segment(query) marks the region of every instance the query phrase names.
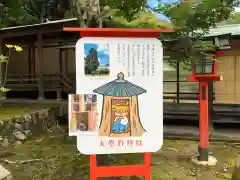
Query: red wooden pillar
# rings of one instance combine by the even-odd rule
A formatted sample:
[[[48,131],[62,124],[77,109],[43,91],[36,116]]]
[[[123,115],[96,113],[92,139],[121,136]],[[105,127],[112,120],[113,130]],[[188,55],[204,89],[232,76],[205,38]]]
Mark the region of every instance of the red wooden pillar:
[[[200,106],[199,107],[199,145],[199,160],[202,161],[208,161],[208,122],[208,82],[207,80],[205,81],[200,81],[200,87],[199,102]]]

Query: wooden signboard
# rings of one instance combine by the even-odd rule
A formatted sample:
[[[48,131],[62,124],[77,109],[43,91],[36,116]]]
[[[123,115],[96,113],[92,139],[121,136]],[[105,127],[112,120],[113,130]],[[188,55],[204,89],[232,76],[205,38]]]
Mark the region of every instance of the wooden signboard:
[[[163,141],[163,51],[162,44],[157,38],[162,31],[167,32],[174,30],[148,29],[98,29],[64,28],[68,31],[79,31],[82,38],[76,43],[76,90],[78,94],[95,94],[97,97],[97,106],[92,113],[98,112],[97,120],[95,118],[96,127],[95,131],[77,131],[77,145],[80,152],[90,156],[90,160],[91,180],[94,180],[99,177],[128,176],[144,176],[146,180],[150,180],[150,152],[156,152],[161,148]],[[96,154],[116,154],[118,153],[145,153],[144,157],[145,161],[144,165],[119,166],[97,167],[96,160]]]

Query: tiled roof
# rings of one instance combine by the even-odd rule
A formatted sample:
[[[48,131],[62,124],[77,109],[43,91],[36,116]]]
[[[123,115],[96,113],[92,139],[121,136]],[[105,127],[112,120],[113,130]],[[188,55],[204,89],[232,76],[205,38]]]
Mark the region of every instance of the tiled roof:
[[[218,26],[215,28],[210,29],[209,33],[206,35],[205,36],[205,37],[218,36],[230,34],[233,36],[235,36],[240,35],[240,24],[232,24],[230,25],[222,25]]]
[[[22,28],[25,28],[38,27],[46,25],[57,24],[66,23],[70,22],[77,21],[77,18],[69,18],[71,19],[66,19],[58,20],[50,21],[43,23],[33,24],[29,25],[17,26],[5,28],[0,28],[0,33],[3,32],[11,30],[16,30],[14,29],[18,30]]]

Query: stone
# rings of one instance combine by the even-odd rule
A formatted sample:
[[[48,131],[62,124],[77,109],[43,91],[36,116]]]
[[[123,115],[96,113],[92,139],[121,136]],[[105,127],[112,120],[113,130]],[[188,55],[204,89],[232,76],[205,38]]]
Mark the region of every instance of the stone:
[[[24,117],[24,120],[27,122],[31,122],[32,117],[30,116],[32,115],[28,115]]]
[[[39,116],[37,112],[35,112],[32,117],[32,121],[34,125],[35,124],[36,126],[37,122],[37,121],[39,117]]]
[[[239,156],[236,161],[235,167],[233,172],[231,180],[240,180],[240,156]]]
[[[12,129],[14,125],[13,124],[10,120],[9,122],[5,123],[5,127],[4,125],[5,128],[3,129],[7,131]]]
[[[5,168],[1,165],[0,166],[0,180],[9,180],[13,179],[11,173],[12,172],[10,172]]]
[[[25,121],[23,125],[23,129],[26,129],[24,130],[30,129],[30,126],[31,122],[27,121]]]
[[[20,131],[24,130],[23,129],[22,124],[18,123],[15,123],[15,128]]]
[[[23,143],[21,141],[17,140],[17,142],[16,140],[14,144],[17,145],[21,145]]]
[[[24,134],[19,131],[18,131],[16,132],[15,133],[15,137],[19,140],[25,140],[27,138],[25,134]]]
[[[194,156],[191,158],[191,162],[198,165],[211,166],[215,166],[217,163],[217,159],[214,157],[209,155],[208,157],[208,161],[200,161],[198,160],[198,156]]]
[[[26,129],[28,130],[24,130],[24,134],[27,136],[30,136],[32,133],[30,129]]]
[[[18,117],[13,117],[12,120],[13,122],[20,123],[22,122],[22,117],[16,116]]]
[[[8,147],[9,143],[8,138],[6,136],[3,140],[2,146],[4,147]]]

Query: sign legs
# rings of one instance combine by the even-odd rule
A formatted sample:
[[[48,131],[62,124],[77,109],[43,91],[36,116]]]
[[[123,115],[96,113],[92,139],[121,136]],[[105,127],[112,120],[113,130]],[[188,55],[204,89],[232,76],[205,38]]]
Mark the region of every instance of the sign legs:
[[[90,180],[97,180],[97,178],[104,177],[112,177],[131,176],[144,176],[144,180],[150,180],[151,178],[150,163],[151,155],[148,151],[147,153],[144,153],[144,164],[140,165],[136,165],[118,166],[107,166],[97,167],[97,162],[96,155],[90,155]]]

